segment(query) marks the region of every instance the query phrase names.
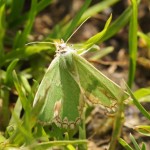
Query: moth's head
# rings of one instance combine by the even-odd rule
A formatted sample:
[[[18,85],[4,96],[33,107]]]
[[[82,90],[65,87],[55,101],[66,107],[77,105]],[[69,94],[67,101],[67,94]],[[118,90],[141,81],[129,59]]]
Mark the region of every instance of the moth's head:
[[[61,38],[60,42],[56,42],[55,44],[56,48],[56,54],[64,54],[71,51],[74,51],[72,47],[67,45]]]
[[[67,47],[67,45],[61,38],[60,42],[57,42],[55,43],[57,51],[64,51]]]

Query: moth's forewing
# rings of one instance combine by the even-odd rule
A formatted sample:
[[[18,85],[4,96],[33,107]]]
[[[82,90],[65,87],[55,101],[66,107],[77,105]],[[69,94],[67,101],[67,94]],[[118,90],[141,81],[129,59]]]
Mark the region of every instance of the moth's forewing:
[[[34,102],[34,106],[43,98],[45,93],[47,94],[46,98],[43,100],[45,101],[39,115],[39,120],[45,124],[50,123],[54,121],[56,125],[68,128],[68,127],[73,128],[80,122],[83,106],[83,100],[78,83],[75,81],[70,71],[68,70],[72,70],[74,65],[70,63],[72,63],[72,56],[71,52],[66,54],[61,54],[54,59],[50,65],[40,85],[35,97]]]
[[[59,59],[56,57],[52,62],[46,72],[35,96],[35,97],[34,101],[33,106],[36,107],[36,105],[39,101],[44,100],[44,104],[41,110],[39,110],[39,117],[38,117],[41,122],[46,123],[50,123],[52,121],[54,114],[54,107],[56,102],[60,100],[62,96],[61,89],[60,81],[59,68]],[[42,98],[45,97],[45,99]],[[46,96],[44,95],[47,94]]]
[[[129,97],[127,93],[122,90],[119,86],[109,79],[99,71],[87,61],[85,59],[74,53],[73,56],[74,64],[75,62],[76,66],[79,76],[80,84],[85,95],[90,102],[97,104],[97,103],[101,104],[101,105],[109,108],[116,107],[117,102],[123,98],[124,100],[128,98]]]

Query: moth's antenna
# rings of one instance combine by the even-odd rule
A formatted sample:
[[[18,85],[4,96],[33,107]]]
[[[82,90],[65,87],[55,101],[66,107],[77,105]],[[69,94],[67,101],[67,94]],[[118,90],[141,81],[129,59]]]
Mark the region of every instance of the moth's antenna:
[[[85,19],[75,30],[66,41],[65,43],[67,43],[70,39],[77,31],[79,28],[91,17],[89,17]]]
[[[25,45],[25,46],[35,44],[41,44],[39,43],[44,44],[56,44],[52,42],[44,42],[36,41],[34,42],[30,42],[26,44]]]

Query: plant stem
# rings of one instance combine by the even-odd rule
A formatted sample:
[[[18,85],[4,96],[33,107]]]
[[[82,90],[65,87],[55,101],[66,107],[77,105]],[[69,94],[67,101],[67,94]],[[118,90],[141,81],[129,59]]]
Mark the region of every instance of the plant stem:
[[[80,128],[79,129],[79,139],[85,140],[86,139],[86,135],[85,122],[85,118],[86,108],[84,108],[83,115],[82,127]],[[85,143],[81,145],[80,144],[79,149],[86,150],[87,150],[87,143]]]
[[[129,55],[130,59],[129,71],[128,80],[128,84],[131,89],[132,85],[132,84],[134,80],[136,68],[136,64],[137,52],[137,23],[138,25],[137,20],[137,1],[135,0],[131,0],[132,4],[132,14],[130,19],[129,34],[129,53],[130,57]]]
[[[109,150],[116,150],[117,142],[120,136],[120,132],[121,132],[122,125],[124,118],[124,113],[123,115],[124,108],[124,104],[122,99],[119,104],[118,111],[115,117],[115,120],[113,129],[112,138],[110,144]]]

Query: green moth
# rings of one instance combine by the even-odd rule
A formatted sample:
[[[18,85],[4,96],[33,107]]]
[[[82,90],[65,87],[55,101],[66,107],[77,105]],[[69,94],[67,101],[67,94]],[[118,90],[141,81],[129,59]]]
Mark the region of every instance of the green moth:
[[[39,87],[34,99],[33,106],[35,107],[38,102],[44,100],[44,104],[41,109],[38,117],[39,121],[45,124],[49,124],[53,122],[60,127],[73,129],[80,123],[82,118],[82,114],[85,103],[99,104],[103,107],[114,111],[116,110],[118,101],[123,98],[124,100],[129,97],[127,93],[122,90],[119,86],[105,76],[93,66],[86,60],[77,54],[75,50],[62,41],[60,43],[56,43],[57,52],[56,50],[56,56],[48,68]],[[122,95],[123,92],[123,97]]]

